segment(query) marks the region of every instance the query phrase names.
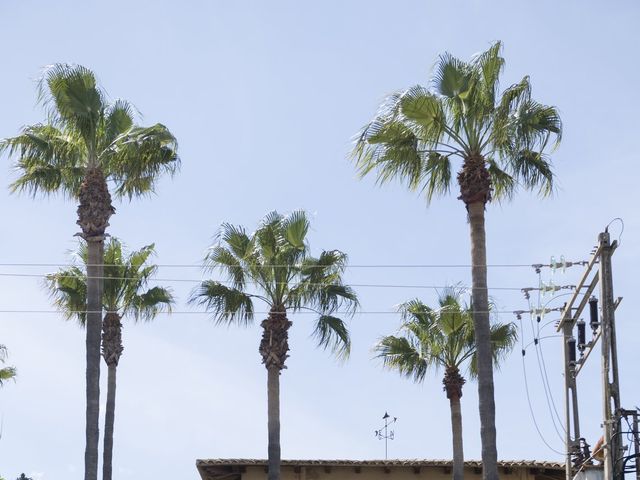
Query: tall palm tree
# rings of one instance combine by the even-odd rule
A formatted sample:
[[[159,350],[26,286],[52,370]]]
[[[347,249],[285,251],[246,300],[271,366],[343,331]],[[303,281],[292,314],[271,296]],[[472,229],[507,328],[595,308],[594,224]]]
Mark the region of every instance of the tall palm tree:
[[[191,302],[205,306],[213,315],[213,319],[218,323],[246,325],[254,320],[254,300],[261,300],[269,310],[267,318],[260,323],[263,329],[259,350],[267,372],[269,480],[278,480],[280,476],[280,442],[279,377],[288,356],[288,330],[292,324],[287,314],[305,311],[317,314],[313,334],[321,347],[328,348],[339,356],[346,357],[350,349],[350,338],[345,322],[334,315],[341,307],[346,315],[351,315],[358,306],[356,294],[350,287],[343,284],[342,278],[347,260],[346,254],[336,250],[324,251],[317,257],[311,256],[307,238],[309,221],[304,211],[296,211],[287,216],[273,212],[267,215],[254,233],[248,235],[243,227],[223,224],[216,244],[211,247],[205,259],[208,269],[220,269],[228,278],[228,284],[212,280],[204,281],[193,293]]]
[[[0,368],[0,386],[2,386],[6,381],[11,380],[15,380],[17,372],[15,367],[10,366]],[[0,344],[0,364],[5,364],[7,357],[7,349],[5,345]]]
[[[444,369],[443,386],[450,403],[453,451],[453,480],[463,480],[464,462],[461,407],[462,387],[466,381],[460,371],[468,367],[470,378],[477,377],[477,347],[475,341],[472,314],[470,308],[461,306],[459,293],[450,289],[439,298],[439,308],[432,309],[416,298],[400,306],[403,322],[400,329],[403,335],[383,337],[375,347],[378,357],[382,358],[385,367],[396,370],[401,374],[411,378],[416,382],[423,382],[429,369]],[[511,350],[517,339],[516,330],[512,324],[495,323],[490,326],[491,349],[493,364],[497,367],[500,359]]]
[[[39,84],[39,98],[47,111],[47,122],[24,127],[18,136],[5,139],[0,145],[0,151],[4,150],[17,159],[15,167],[20,177],[10,186],[13,192],[26,192],[34,196],[41,193],[47,195],[58,192],[79,201],[77,223],[81,229],[80,236],[87,241],[88,261],[86,351],[86,423],[85,480],[97,480],[99,426],[99,395],[101,312],[104,237],[111,215],[115,213],[109,189],[110,184],[116,197],[126,197],[130,199],[153,191],[158,177],[163,173],[174,174],[179,166],[176,139],[164,125],[158,124],[148,127],[137,126],[134,121],[134,107],[124,99],[109,102],[91,70],[78,65],[56,64],[46,69]]]
[[[560,142],[562,127],[556,108],[541,104],[532,99],[529,76],[499,93],[498,81],[505,62],[501,55],[501,43],[497,42],[486,51],[465,62],[447,53],[440,56],[436,66],[431,90],[419,85],[391,95],[371,122],[364,127],[357,140],[353,153],[359,173],[363,176],[375,171],[380,184],[397,178],[406,183],[410,189],[424,191],[429,202],[433,197],[448,193],[452,183],[452,171],[454,160],[459,169],[456,176],[460,192],[459,198],[465,204],[471,233],[472,299],[474,326],[478,352],[478,382],[482,448],[483,476],[485,480],[498,480],[494,392],[491,352],[485,230],[485,207],[493,200],[510,199],[519,185],[546,195],[552,192],[554,176],[548,159],[544,153],[547,147],[553,148]]]
[[[136,321],[141,320],[150,321],[163,309],[170,311],[174,300],[170,290],[159,286],[147,288],[149,282],[157,271],[157,266],[146,263],[149,257],[155,253],[153,244],[128,254],[124,252],[122,244],[118,239],[112,238],[106,245],[104,253],[104,265],[105,275],[102,301],[105,314],[102,324],[102,355],[108,367],[107,400],[106,404],[103,461],[103,480],[112,480],[113,439],[115,410],[117,366],[123,351],[121,319],[129,317]],[[76,318],[83,327],[87,324],[88,315],[85,310],[87,292],[88,248],[83,242],[75,256],[81,261],[81,265],[73,265],[47,277],[48,286],[56,305],[68,319]]]

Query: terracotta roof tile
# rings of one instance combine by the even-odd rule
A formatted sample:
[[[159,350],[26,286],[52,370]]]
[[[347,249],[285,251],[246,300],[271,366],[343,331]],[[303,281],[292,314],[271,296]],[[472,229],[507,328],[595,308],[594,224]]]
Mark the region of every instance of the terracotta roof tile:
[[[394,460],[344,460],[337,459],[333,460],[281,460],[281,466],[332,466],[336,467],[343,466],[404,466],[408,467],[451,466],[452,460],[424,460],[416,459]],[[196,467],[217,466],[266,466],[268,462],[264,459],[200,459],[196,461]],[[558,470],[562,470],[565,468],[564,463],[549,461],[523,460],[514,460],[512,461],[499,461],[497,466],[505,468],[540,468]],[[481,467],[481,461],[473,460],[465,461],[465,466],[470,467]]]

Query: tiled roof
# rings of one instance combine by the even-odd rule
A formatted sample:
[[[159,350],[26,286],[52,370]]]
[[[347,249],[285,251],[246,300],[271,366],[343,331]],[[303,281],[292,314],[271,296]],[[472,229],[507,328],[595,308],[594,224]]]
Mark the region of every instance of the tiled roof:
[[[452,466],[452,460],[425,460],[414,459],[410,460],[281,460],[281,466],[320,466],[333,467],[348,466],[413,467],[443,467]],[[219,466],[267,466],[268,462],[264,459],[200,459],[196,461],[196,467]],[[499,461],[498,466],[504,468],[536,468],[554,470],[563,470],[565,467],[564,463],[546,461],[524,460],[516,460],[514,461]],[[470,467],[481,467],[482,461],[470,460],[472,461],[465,461],[465,466]]]

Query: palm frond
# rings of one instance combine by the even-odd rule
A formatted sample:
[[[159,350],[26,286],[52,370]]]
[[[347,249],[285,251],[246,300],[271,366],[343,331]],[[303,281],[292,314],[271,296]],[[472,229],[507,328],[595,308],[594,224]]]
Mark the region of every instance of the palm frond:
[[[18,158],[13,167],[20,177],[10,186],[11,192],[26,192],[35,197],[38,193],[49,194],[59,191],[70,197],[76,197],[83,178],[85,169],[84,161],[85,151],[80,139],[51,125],[36,124],[24,128],[20,135],[3,140],[0,144],[0,152],[6,151],[10,157]]]
[[[127,290],[131,289],[131,285],[135,284],[132,290],[136,290],[139,280],[131,276],[134,272],[130,272],[123,257],[123,244],[116,238],[112,238],[105,244],[103,258],[103,274],[104,278],[103,287],[103,305],[107,311],[119,311],[123,298],[127,297]]]
[[[444,335],[450,337],[456,335],[459,330],[463,328],[464,324],[472,321],[468,310],[466,310],[461,306],[458,295],[453,292],[447,292],[439,298],[439,302],[440,306],[438,314],[438,327]]]
[[[135,295],[131,300],[124,313],[131,314],[135,320],[149,321],[154,319],[158,313],[164,311],[171,313],[173,304],[176,302],[170,289],[161,287],[154,287],[139,295]]]
[[[316,283],[329,280],[330,281],[343,274],[347,264],[348,257],[345,253],[338,250],[333,250],[329,251],[323,251],[318,258],[308,257],[304,259],[300,266],[300,274],[311,282]]]
[[[532,190],[537,188],[540,195],[545,196],[549,195],[553,193],[554,181],[554,176],[551,165],[540,152],[525,149],[514,153],[511,159],[510,166],[513,172],[512,176],[520,182],[526,188]]]
[[[430,203],[435,196],[442,196],[449,193],[452,179],[451,172],[451,163],[449,157],[435,152],[430,152],[425,163],[425,169],[423,177],[427,180],[423,188],[426,190],[427,201]]]
[[[423,163],[419,148],[418,137],[408,126],[399,121],[392,121],[384,123],[375,121],[366,127],[363,133],[363,139],[357,144],[353,154],[356,159],[356,167],[360,176],[363,177],[377,169],[377,183],[382,184],[395,179],[405,182],[410,189],[417,189],[422,179],[423,171]]]
[[[425,377],[429,367],[429,361],[420,354],[419,348],[406,337],[385,336],[373,347],[377,357],[382,359],[384,367],[390,369],[398,371],[402,375],[411,378],[417,383],[422,382]]]
[[[518,337],[516,325],[512,323],[505,324],[499,323],[491,324],[490,334],[492,349],[492,353],[494,368],[499,369],[501,361],[508,355],[516,344]]]
[[[140,249],[131,253],[128,257],[127,260],[128,267],[132,270],[137,272],[149,259],[151,257],[155,255],[155,245],[154,243],[144,246]]]
[[[351,346],[351,342],[348,330],[344,322],[339,318],[328,315],[321,315],[316,321],[315,328],[312,335],[317,341],[319,346],[325,349],[330,349],[339,359],[346,359],[349,355]]]
[[[439,57],[431,83],[431,90],[419,85],[410,88],[384,102],[373,120],[361,130],[352,153],[360,177],[375,172],[378,184],[397,179],[413,190],[422,189],[428,203],[437,195],[449,193],[452,179],[450,159],[455,156],[464,159],[480,156],[486,161],[495,200],[511,197],[520,183],[526,188],[539,188],[541,194],[547,194],[552,190],[553,174],[544,154],[546,147],[556,148],[562,136],[562,125],[557,109],[537,103],[531,99],[531,88],[528,76],[499,94],[499,81],[505,62],[502,56],[502,42],[495,42],[486,51],[474,56],[468,64],[447,53]],[[538,153],[536,158],[526,152]],[[530,156],[532,162],[524,162]]]
[[[491,324],[490,331],[491,347],[492,361],[494,369],[499,369],[501,361],[510,353],[518,340],[517,329],[513,323],[504,324],[500,323]],[[474,351],[469,367],[469,371],[471,378],[477,378],[477,358]]]
[[[245,272],[242,264],[238,257],[229,249],[218,245],[210,248],[207,252],[205,260],[205,264],[208,269],[215,268],[220,268],[232,282],[232,286],[237,289],[243,289],[245,285]]]
[[[544,149],[551,136],[555,136],[554,147],[558,145],[561,140],[562,134],[562,123],[556,108],[541,104],[533,100],[528,99],[519,105],[514,124],[520,143],[531,147],[535,145],[540,146],[540,150]]]
[[[521,103],[531,98],[531,89],[529,77],[525,76],[520,82],[511,86],[504,90],[497,104],[492,116],[492,121],[483,147],[492,149],[498,154],[500,159],[509,157],[515,143],[513,123],[516,111]]]
[[[219,324],[224,323],[230,324],[237,323],[244,326],[250,324],[253,320],[253,307],[252,296],[237,289],[228,287],[215,281],[204,281],[192,294],[189,302],[193,304],[204,306],[208,311],[212,312],[214,321]]]
[[[229,246],[232,253],[239,259],[245,259],[252,253],[253,243],[243,227],[239,226],[235,226],[228,223],[223,223],[219,232],[217,238],[225,243]]]
[[[347,261],[347,255],[337,250],[323,251],[318,258],[310,257],[305,258],[301,263],[297,273],[300,278],[298,282],[290,288],[287,297],[287,302],[295,311],[307,305],[327,315],[340,308],[345,308],[349,315],[353,314],[358,308],[357,296],[351,288],[342,284],[342,277]]]
[[[334,283],[318,288],[314,299],[309,299],[309,303],[315,306],[320,311],[328,313],[337,311],[339,309],[343,309],[348,315],[352,315],[358,309],[359,305],[356,292],[351,287],[336,283]]]
[[[45,279],[45,284],[47,288],[55,306],[67,320],[76,318],[80,325],[84,326],[86,321],[86,312],[87,306],[86,302],[87,288],[85,271],[76,266],[65,269],[61,269],[58,273],[47,275]]]
[[[157,270],[157,266],[147,263],[150,257],[155,254],[154,245],[148,245],[128,254],[119,238],[112,237],[105,245],[103,259],[104,265],[103,269],[104,279],[102,302],[106,311],[118,312],[122,317],[131,316],[136,320],[150,321],[162,310],[170,312],[174,299],[170,289],[159,286],[146,290],[146,286]],[[86,319],[86,308],[87,280],[85,268],[75,265],[46,277],[46,284],[55,305],[67,319],[77,318],[83,326]],[[86,242],[81,242],[74,254],[76,261],[84,267],[88,261]]]
[[[3,386],[4,383],[9,380],[14,380],[14,382],[17,375],[17,371],[15,367],[3,367],[5,368],[0,368],[0,386]]]
[[[97,129],[105,108],[104,94],[97,85],[95,76],[91,70],[79,65],[62,64],[58,63],[50,66],[45,69],[39,83],[39,98],[49,111],[50,121],[54,124],[59,124],[76,131],[81,135],[89,150],[97,148],[95,142]]]
[[[261,299],[270,310],[281,312],[297,312],[304,309],[313,311],[319,315],[313,333],[320,346],[330,349],[339,356],[344,357],[349,353],[350,343],[348,332],[343,320],[332,315],[339,309],[351,316],[358,306],[357,296],[353,290],[341,282],[348,256],[337,250],[323,251],[318,258],[309,256],[309,247],[306,237],[310,227],[308,216],[304,211],[300,210],[286,215],[273,211],[266,215],[252,234],[247,234],[243,227],[223,224],[216,239],[217,243],[209,249],[205,261],[205,269],[220,268],[231,280],[232,285],[228,286],[212,280],[203,282],[191,295],[190,303],[204,306],[210,312],[217,323],[237,323],[244,325],[253,320],[253,298]],[[251,281],[251,289],[246,288]]]
[[[120,136],[130,131],[134,125],[134,116],[136,111],[134,106],[126,100],[119,99],[107,106],[104,118],[104,132],[100,139],[100,152],[110,147],[115,140]]]
[[[433,310],[417,298],[400,305],[399,310],[402,315],[403,322],[400,328],[400,336],[386,336],[374,347],[379,357],[384,358],[385,366],[397,370],[403,375],[411,377],[416,381],[422,381],[430,367],[436,369],[454,367],[460,369],[466,364],[469,368],[472,377],[476,376],[476,348],[472,313],[469,307],[461,303],[461,288],[451,287],[441,293],[439,300],[439,308]],[[512,325],[495,324],[491,327],[492,337],[493,358],[496,363],[503,359],[512,349],[517,337],[516,332]]]
[[[468,65],[464,62],[454,57],[448,53],[440,55],[437,63],[433,81],[435,89],[439,94],[452,99],[464,100],[468,96],[472,83],[471,71]]]
[[[17,373],[16,367],[11,366],[0,368],[0,387],[9,380],[15,380]],[[0,364],[5,364],[7,357],[8,352],[6,346],[0,344]]]
[[[480,78],[479,87],[479,91],[487,113],[494,108],[499,86],[499,78],[505,63],[504,58],[501,57],[502,46],[502,42],[498,41],[491,45],[489,49],[475,56],[472,63],[478,72]]]
[[[500,165],[491,158],[487,158],[486,161],[488,166],[487,169],[489,173],[493,190],[492,197],[497,200],[505,199],[509,200],[513,197],[517,183],[513,176],[506,171],[500,168]]]
[[[275,211],[272,211],[263,218],[258,229],[256,231],[253,236],[259,249],[261,257],[262,257],[266,260],[267,264],[275,265],[274,258],[283,239],[279,227],[284,217]]]
[[[305,247],[306,236],[309,229],[310,223],[305,212],[302,210],[298,210],[291,213],[282,219],[282,228],[285,236],[290,245],[301,250]]]
[[[172,176],[179,170],[180,162],[177,152],[177,140],[163,124],[157,124],[150,127],[132,127],[114,139],[110,146],[101,153],[101,160],[105,166],[105,170],[116,185],[115,196],[131,198],[136,195],[152,193],[160,176],[166,173]]]
[[[309,307],[324,314],[330,314],[338,310],[344,310],[347,315],[353,315],[359,307],[359,303],[356,292],[350,287],[341,283],[341,278],[340,274],[324,276],[309,276],[291,288],[288,293],[286,299],[286,303],[295,311],[305,307]]]
[[[521,81],[511,86],[504,90],[497,108],[497,115],[501,117],[508,117],[508,115],[517,110],[518,106],[523,102],[531,98],[531,85],[529,76],[524,76]]]
[[[428,145],[437,145],[441,140],[447,121],[443,105],[438,97],[420,85],[417,85],[406,90],[400,99],[401,105],[401,112],[406,118],[414,122],[421,127],[421,138],[422,142]]]
[[[398,310],[400,312],[402,321],[406,323],[414,321],[424,325],[424,327],[428,329],[436,321],[435,312],[428,306],[418,299],[413,299],[411,300],[399,305]]]

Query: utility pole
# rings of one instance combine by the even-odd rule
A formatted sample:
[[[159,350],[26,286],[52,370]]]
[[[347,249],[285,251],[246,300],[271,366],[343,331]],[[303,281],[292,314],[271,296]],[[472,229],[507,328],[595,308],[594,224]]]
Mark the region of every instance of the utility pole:
[[[601,288],[602,318],[601,322],[602,352],[603,410],[604,444],[604,480],[622,480],[624,474],[622,460],[623,454],[619,412],[620,406],[617,352],[615,325],[615,306],[613,294],[613,287],[611,257],[617,245],[615,241],[611,244],[609,233],[605,231],[599,235],[600,257],[600,268],[599,273]]]
[[[619,385],[615,322],[615,311],[621,300],[614,301],[611,258],[617,246],[617,241],[611,242],[608,230],[598,235],[598,243],[570,300],[565,305],[556,331],[563,333],[565,394],[566,448],[566,480],[573,480],[574,468],[589,460],[588,447],[585,440],[580,437],[577,391],[577,377],[589,356],[595,348],[596,343],[601,340],[601,365],[603,408],[604,472],[604,480],[624,480],[623,449],[622,447]],[[589,303],[590,321],[593,337],[588,343],[585,338],[585,324],[579,317]],[[592,295],[600,282],[600,305],[601,317],[598,321],[598,300]],[[572,332],[578,324],[578,348],[580,352],[580,359],[576,358],[576,340]],[[597,272],[592,273],[598,264]]]
[[[566,322],[563,326],[564,361],[565,399],[565,415],[566,429],[565,433],[566,451],[566,461],[565,466],[567,478],[572,478],[573,457],[581,454],[580,445],[580,434],[577,393],[576,368],[576,341],[572,334],[572,327],[570,322]],[[573,437],[571,427],[573,424]]]

